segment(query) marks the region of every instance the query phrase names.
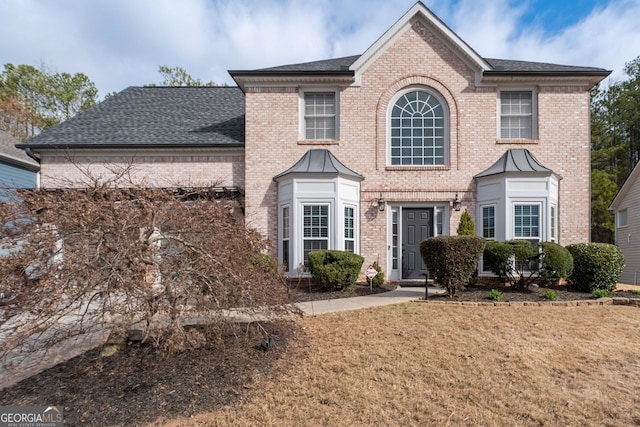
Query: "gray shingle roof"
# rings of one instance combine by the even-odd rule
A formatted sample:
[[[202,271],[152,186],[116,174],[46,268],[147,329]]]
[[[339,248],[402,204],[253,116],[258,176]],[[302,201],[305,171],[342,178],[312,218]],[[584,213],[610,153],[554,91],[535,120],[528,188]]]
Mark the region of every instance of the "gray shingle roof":
[[[309,73],[318,72],[316,73],[331,72],[349,72],[349,68],[361,55],[356,55],[352,56],[302,63],[279,66],[246,71],[249,72],[262,73],[266,74],[277,73],[294,73],[296,72]],[[242,71],[230,71],[231,74],[238,73],[242,73]]]
[[[609,71],[601,68],[553,64],[527,61],[513,60],[493,59],[485,58],[485,60],[494,68],[484,73],[491,74],[508,74],[512,73],[516,74],[525,73],[530,74],[579,75],[583,74],[608,75]],[[237,71],[229,71],[230,74],[235,75],[249,74],[254,75],[270,75],[304,73],[349,73],[349,67],[361,56],[359,55],[346,57],[272,67],[253,70]]]
[[[364,177],[350,169],[341,162],[327,149],[313,149],[306,152],[299,161],[290,168],[274,177],[276,180],[290,174],[308,174],[312,173],[327,174],[338,176],[346,176],[361,181]]]
[[[609,71],[601,68],[564,65],[515,60],[509,60],[484,58],[494,68],[486,73],[490,74],[495,73],[503,73],[507,74],[511,73],[550,74],[573,74],[594,73],[597,75],[608,75]]]
[[[508,149],[504,155],[489,168],[482,172],[474,176],[474,178],[478,178],[511,172],[529,172],[549,175],[554,174],[552,170],[542,165],[533,155],[528,149]]]
[[[244,96],[241,90],[235,87],[130,87],[87,111],[81,113],[71,119],[19,145],[35,149],[61,147],[67,148],[98,147],[110,148],[121,147],[243,147],[245,139],[244,124],[245,107]]]
[[[25,154],[24,150],[16,148],[15,146],[19,141],[6,131],[0,130],[0,160],[30,169],[35,170],[39,169],[39,164]]]

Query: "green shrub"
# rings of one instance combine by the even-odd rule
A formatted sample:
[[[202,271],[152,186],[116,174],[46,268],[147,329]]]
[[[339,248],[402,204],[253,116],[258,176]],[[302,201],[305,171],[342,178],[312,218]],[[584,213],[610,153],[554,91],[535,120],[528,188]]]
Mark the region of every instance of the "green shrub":
[[[591,294],[593,298],[605,298],[610,296],[610,292],[608,290],[602,289],[594,289]]]
[[[458,291],[462,291],[474,273],[486,242],[484,238],[476,236],[437,236],[425,240],[421,243],[420,248],[423,259],[431,275],[437,283],[446,288],[450,297],[455,296]]]
[[[635,289],[630,292],[636,295],[640,295],[640,290],[636,289]]]
[[[260,270],[266,273],[273,272],[277,272],[277,262],[267,254],[255,254],[251,261],[252,265],[256,267]]]
[[[501,301],[503,298],[503,293],[495,289],[492,289],[488,294],[488,299],[491,299],[495,301]]]
[[[537,274],[542,278],[543,278],[546,284],[557,284],[560,279],[569,277],[573,270],[573,258],[571,254],[567,249],[556,243],[552,242],[541,242],[539,245],[541,250],[540,269]]]
[[[384,281],[384,275],[381,267],[377,261],[374,261],[372,265],[373,267],[378,273],[373,279],[372,282],[372,286],[375,287],[379,287],[383,285]]]
[[[342,290],[354,284],[358,277],[364,260],[362,256],[350,252],[334,250],[309,251],[309,269],[314,280],[317,283],[323,288],[327,290]]]
[[[617,281],[621,274],[624,267],[624,256],[618,247],[610,244],[602,243],[583,243],[566,246],[573,257],[574,263],[574,268],[572,273],[567,279],[569,285],[578,291],[587,292],[591,292],[597,289],[602,289],[612,292],[615,288]]]
[[[513,251],[511,246],[504,242],[494,241],[488,241],[486,244],[483,255],[484,265],[505,282],[509,281],[509,279],[513,271],[513,265],[512,261]]]
[[[476,236],[476,228],[471,216],[466,209],[461,215],[459,224],[457,230],[457,236]]]
[[[557,293],[555,291],[551,290],[547,290],[543,295],[543,299],[544,298],[548,300],[555,301],[558,299]]]
[[[532,246],[530,242],[525,240],[512,240],[504,242],[491,241],[487,243],[484,252],[484,261],[486,266],[495,274],[515,288],[526,289],[533,282],[534,276],[538,270],[538,262],[540,255],[536,247]]]

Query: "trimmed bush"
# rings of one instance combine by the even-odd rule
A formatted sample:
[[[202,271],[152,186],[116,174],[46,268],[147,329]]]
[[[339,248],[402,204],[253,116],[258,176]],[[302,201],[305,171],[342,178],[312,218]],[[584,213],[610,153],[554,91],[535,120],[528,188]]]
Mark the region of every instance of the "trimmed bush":
[[[359,275],[364,259],[363,257],[357,254],[345,251],[331,250],[309,251],[309,268],[314,281],[323,288],[330,291],[346,289],[355,283]]]
[[[488,241],[485,246],[483,256],[484,264],[491,271],[507,283],[509,281],[513,271],[513,264],[512,260],[513,254],[513,247],[505,242],[493,241]]]
[[[510,241],[500,242],[490,241],[487,245],[484,252],[485,265],[495,274],[515,288],[522,289],[527,289],[534,279],[534,275],[538,272],[538,262],[540,255],[537,246],[533,246],[528,240],[511,240]]]
[[[420,246],[421,253],[425,263],[431,275],[437,283],[446,288],[450,297],[454,297],[458,291],[462,291],[473,275],[475,271],[486,242],[484,238],[476,236],[439,236],[425,239]]]
[[[573,261],[573,257],[567,249],[556,243],[552,242],[540,242],[541,254],[541,267],[538,273],[541,278],[543,278],[546,284],[557,284],[560,279],[569,277],[573,270],[574,265]]]
[[[604,243],[582,243],[567,246],[567,250],[573,255],[574,267],[572,274],[567,279],[569,285],[577,290],[590,293],[598,289],[602,289],[611,292],[613,291],[624,267],[624,257],[620,249],[616,246]]]

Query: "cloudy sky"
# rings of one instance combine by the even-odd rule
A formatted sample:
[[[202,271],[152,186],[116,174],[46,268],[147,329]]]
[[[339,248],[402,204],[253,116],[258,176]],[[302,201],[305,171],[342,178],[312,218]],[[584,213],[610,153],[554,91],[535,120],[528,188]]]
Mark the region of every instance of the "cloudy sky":
[[[129,87],[161,82],[158,65],[179,66],[201,80],[233,84],[226,70],[251,69],[359,54],[363,52],[414,4],[416,0],[0,0],[0,62],[14,64],[45,65],[51,71],[86,74],[98,87],[100,96]],[[623,65],[640,55],[640,0],[422,0],[426,5],[483,57],[513,59],[602,67],[614,71],[613,80],[624,80]]]

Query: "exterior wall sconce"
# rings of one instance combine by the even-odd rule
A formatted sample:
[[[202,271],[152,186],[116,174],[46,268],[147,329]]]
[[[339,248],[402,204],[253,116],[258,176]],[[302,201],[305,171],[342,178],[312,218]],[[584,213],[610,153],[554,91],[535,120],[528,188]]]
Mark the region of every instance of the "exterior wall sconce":
[[[461,209],[461,202],[459,198],[458,194],[456,191],[455,197],[453,201],[453,207],[455,211],[460,211]]]
[[[380,195],[377,201],[379,211],[382,212],[385,210],[385,201],[383,198],[382,194],[380,192]]]

